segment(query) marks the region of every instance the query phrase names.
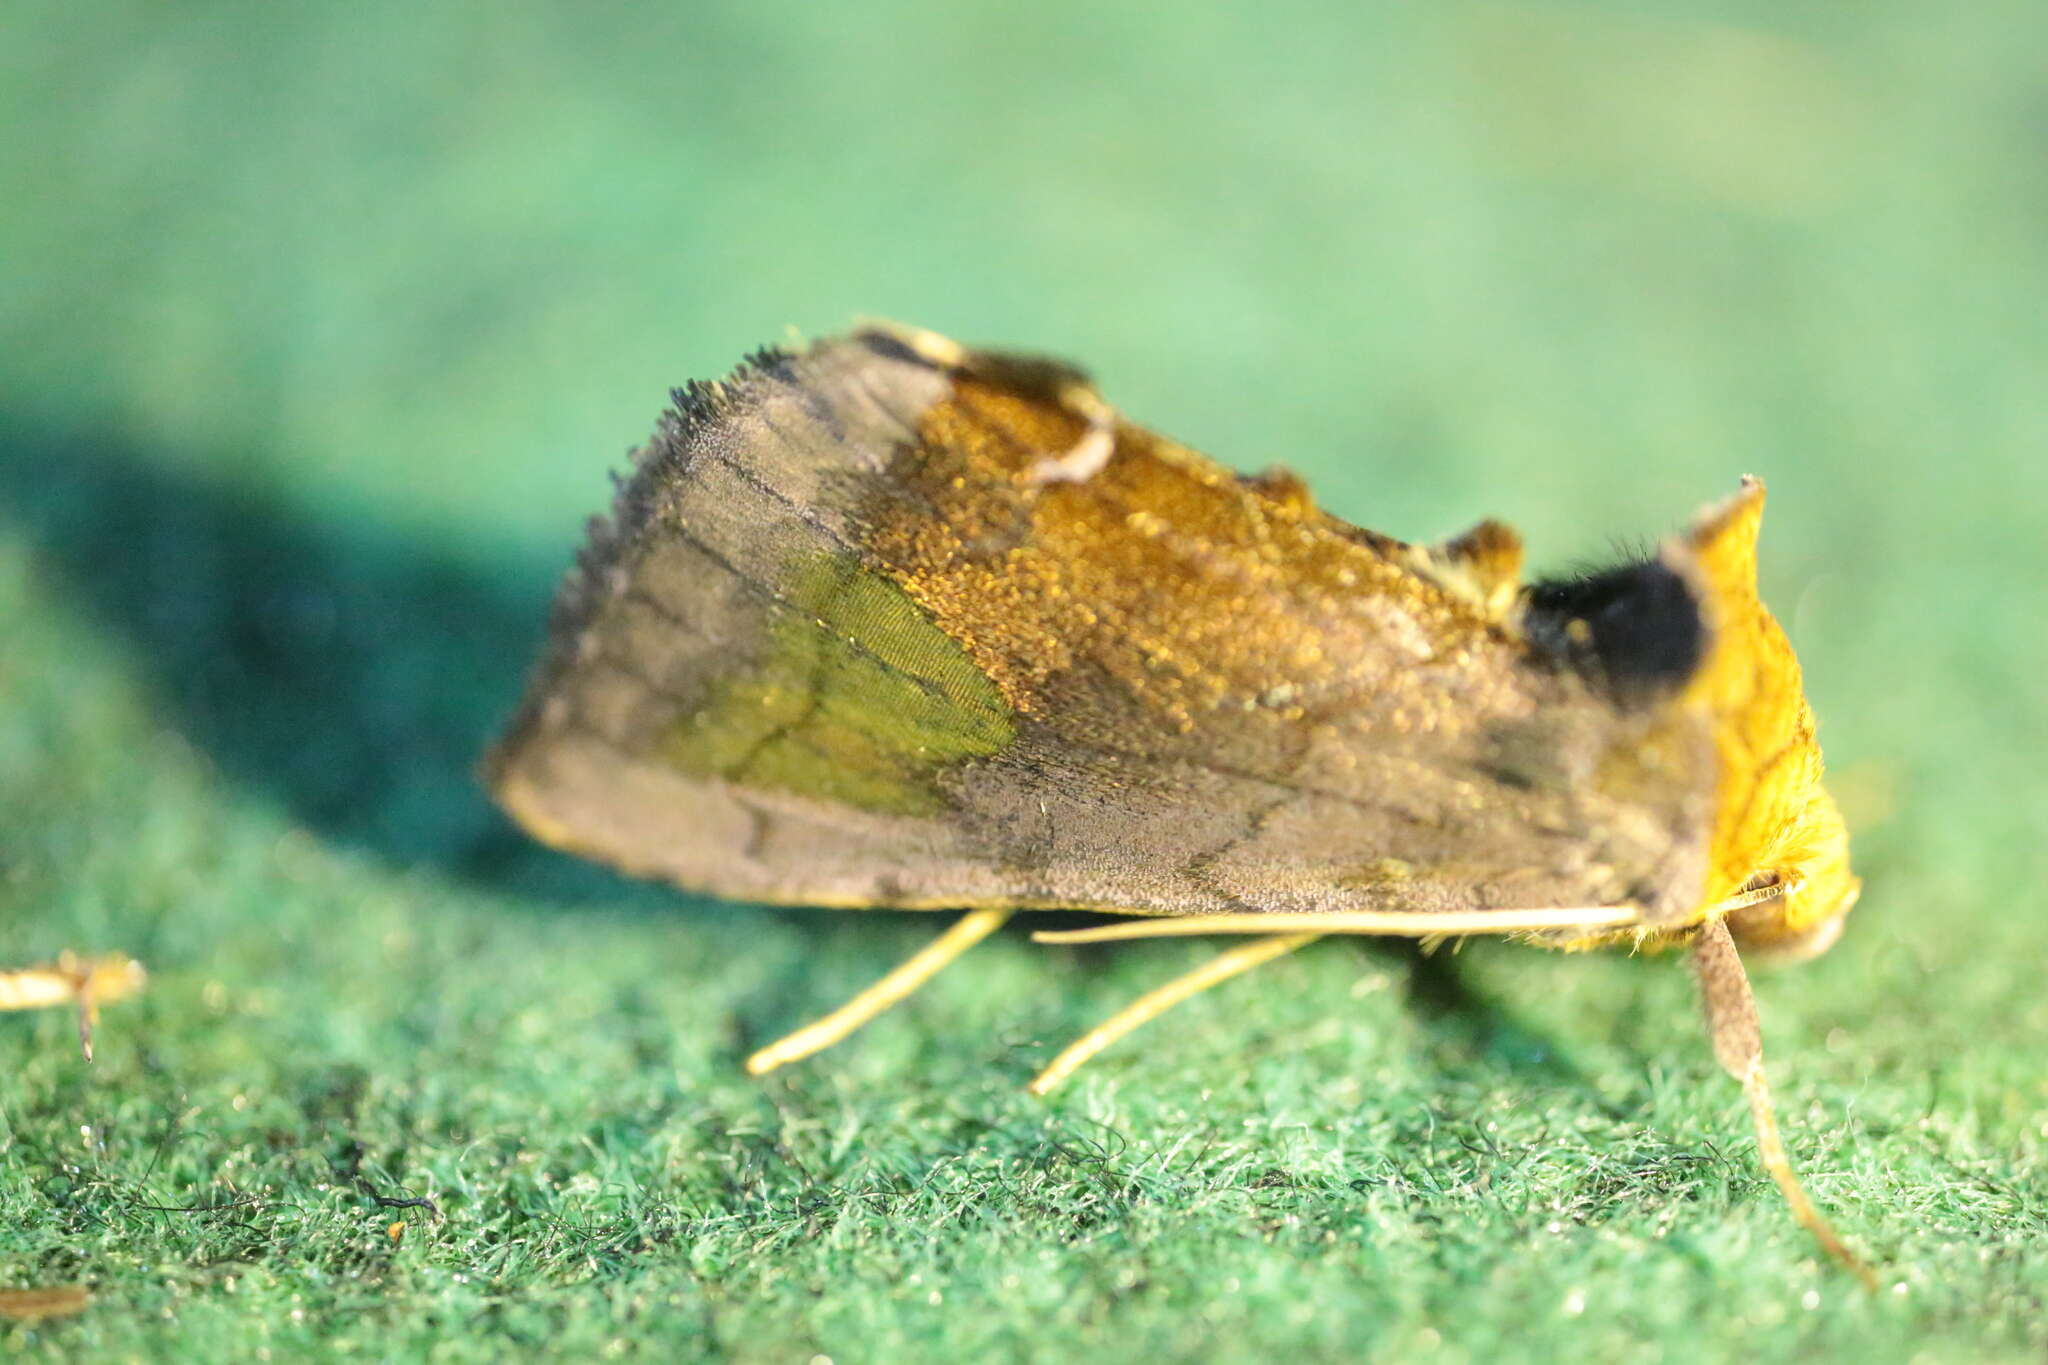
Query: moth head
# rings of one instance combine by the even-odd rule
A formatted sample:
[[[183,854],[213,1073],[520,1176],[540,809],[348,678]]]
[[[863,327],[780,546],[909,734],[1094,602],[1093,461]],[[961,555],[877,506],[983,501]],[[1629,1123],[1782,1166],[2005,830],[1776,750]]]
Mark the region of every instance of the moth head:
[[[1847,833],[1837,809],[1824,791],[1816,792],[1825,809],[1813,812],[1805,823],[1814,838],[1807,847],[1790,850],[1782,860],[1786,869],[1759,872],[1735,899],[1739,901],[1754,895],[1764,898],[1728,911],[1725,921],[1746,955],[1781,961],[1801,961],[1824,953],[1840,936],[1844,917],[1860,896],[1861,880],[1850,870]]]
[[[1813,956],[1832,944],[1861,887],[1850,868],[1846,825],[1823,783],[1823,763],[1799,665],[1784,632],[1757,594],[1757,543],[1765,492],[1761,480],[1746,476],[1740,493],[1708,510],[1669,555],[1697,584],[1710,641],[1701,666],[1686,687],[1686,701],[1707,713],[1719,765],[1704,907],[1726,913],[1730,930],[1745,947],[1788,956]]]

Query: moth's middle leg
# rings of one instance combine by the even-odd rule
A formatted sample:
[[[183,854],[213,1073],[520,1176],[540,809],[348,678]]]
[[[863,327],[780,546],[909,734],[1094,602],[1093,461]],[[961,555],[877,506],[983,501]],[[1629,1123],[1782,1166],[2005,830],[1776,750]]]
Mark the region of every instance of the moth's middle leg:
[[[969,912],[947,929],[942,935],[839,1008],[753,1053],[744,1064],[749,1074],[760,1075],[829,1047],[916,991],[946,965],[1003,925],[1013,912],[1007,909],[983,909]]]
[[[1090,1058],[1138,1027],[1202,991],[1323,937],[1315,933],[1300,933],[1263,938],[1227,951],[1198,968],[1146,993],[1071,1043],[1038,1074],[1027,1088],[1036,1095],[1049,1094]]]

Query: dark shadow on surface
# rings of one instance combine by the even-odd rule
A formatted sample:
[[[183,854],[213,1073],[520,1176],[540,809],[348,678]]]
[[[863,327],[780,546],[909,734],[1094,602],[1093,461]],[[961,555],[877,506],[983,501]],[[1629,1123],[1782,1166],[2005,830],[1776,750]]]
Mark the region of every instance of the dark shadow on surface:
[[[404,866],[428,866],[472,880],[574,896],[620,892],[620,881],[533,846],[488,803],[474,775],[478,756],[512,705],[541,639],[551,580],[512,584],[436,547],[402,543],[381,527],[312,521],[282,500],[182,473],[118,443],[9,426],[0,437],[0,522],[29,538],[39,572],[50,572],[131,650],[141,679],[171,710],[172,720],[228,777],[276,800],[300,824],[325,839]]]
[[[1457,953],[1445,947],[1432,951],[1413,941],[1388,940],[1369,943],[1368,950],[1400,962],[1406,969],[1408,1006],[1428,1021],[1438,1037],[1518,1073],[1541,1077],[1545,1082],[1591,1095],[1612,1117],[1620,1112],[1599,1093],[1588,1075],[1561,1050],[1559,1038],[1527,1028],[1509,1007],[1473,987],[1457,961]]]

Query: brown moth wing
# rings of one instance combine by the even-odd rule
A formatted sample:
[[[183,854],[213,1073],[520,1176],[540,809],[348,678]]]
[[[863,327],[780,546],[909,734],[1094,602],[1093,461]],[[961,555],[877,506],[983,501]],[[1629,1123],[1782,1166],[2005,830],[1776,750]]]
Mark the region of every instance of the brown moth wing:
[[[1104,409],[1066,368],[867,333],[757,360],[725,385],[681,394],[561,595],[548,656],[490,770],[498,799],[537,836],[626,868],[732,898],[820,904],[1077,906],[1144,914],[1641,905],[1651,923],[1681,918],[1698,904],[1713,783],[1712,755],[1698,718],[1670,703],[1626,704],[1524,638],[1502,589],[1519,557],[1511,532],[1493,525],[1431,553],[1324,515],[1290,476],[1244,479],[1140,427],[1117,423],[1109,460],[1068,459],[1105,436]]]

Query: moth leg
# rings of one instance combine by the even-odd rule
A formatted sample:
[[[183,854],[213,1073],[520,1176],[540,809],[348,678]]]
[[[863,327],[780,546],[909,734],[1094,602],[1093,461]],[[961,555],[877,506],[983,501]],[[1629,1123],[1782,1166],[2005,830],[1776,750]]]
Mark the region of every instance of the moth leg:
[[[1791,1164],[1779,1131],[1764,1074],[1759,1017],[1741,957],[1723,920],[1714,919],[1695,936],[1692,960],[1702,991],[1713,1049],[1720,1064],[1743,1085],[1751,1113],[1761,1162],[1786,1199],[1797,1222],[1809,1231],[1833,1259],[1856,1275],[1868,1290],[1879,1288],[1875,1274],[1844,1242],[1811,1202]]]
[[[967,913],[931,943],[838,1009],[753,1053],[744,1064],[749,1074],[760,1075],[831,1046],[916,991],[946,965],[1003,925],[1013,912],[1007,909],[982,909]]]
[[[1056,1088],[1086,1061],[1125,1035],[1201,991],[1316,940],[1323,935],[1302,933],[1261,939],[1223,953],[1197,969],[1147,993],[1081,1036],[1054,1058],[1029,1084],[1029,1092],[1043,1096]]]

